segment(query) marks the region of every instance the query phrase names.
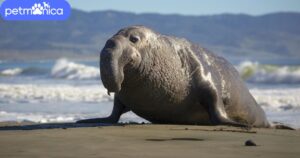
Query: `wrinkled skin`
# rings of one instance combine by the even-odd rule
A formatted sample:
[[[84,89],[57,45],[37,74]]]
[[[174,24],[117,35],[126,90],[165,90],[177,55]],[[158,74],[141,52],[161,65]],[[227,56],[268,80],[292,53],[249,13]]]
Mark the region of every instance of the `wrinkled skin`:
[[[155,32],[143,26],[131,26],[121,30],[111,38],[107,42],[101,52],[100,63],[101,79],[105,88],[110,92],[115,92],[113,112],[109,117],[84,120],[78,121],[80,123],[117,123],[121,115],[130,110],[153,123],[182,124],[219,125],[270,127],[264,112],[256,102],[243,82],[235,68],[223,58],[215,55],[207,50],[184,39],[162,35]]]

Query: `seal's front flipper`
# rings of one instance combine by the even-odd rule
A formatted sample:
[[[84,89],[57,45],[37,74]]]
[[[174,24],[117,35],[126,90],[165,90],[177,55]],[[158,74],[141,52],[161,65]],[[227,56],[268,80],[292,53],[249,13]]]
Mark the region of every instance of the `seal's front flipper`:
[[[113,110],[110,116],[105,118],[98,118],[82,120],[77,121],[76,123],[107,123],[111,124],[118,123],[120,116],[124,113],[129,111],[129,109],[121,103],[116,94],[114,100],[114,105]]]
[[[233,121],[229,119],[225,118],[221,118],[218,124],[221,125],[226,125],[235,127],[239,127],[248,129],[252,129],[250,128],[253,126],[245,124]]]
[[[210,111],[210,118],[213,125],[226,125],[236,127],[249,128],[251,128],[251,126],[249,125],[237,122],[231,120],[225,116],[221,115],[219,112],[215,111],[214,112]]]

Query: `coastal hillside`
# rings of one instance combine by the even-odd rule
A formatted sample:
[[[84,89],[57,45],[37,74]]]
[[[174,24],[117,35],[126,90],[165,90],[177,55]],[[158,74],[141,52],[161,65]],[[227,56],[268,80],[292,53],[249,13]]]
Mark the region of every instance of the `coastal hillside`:
[[[228,58],[270,59],[291,58],[291,59],[300,58],[300,13],[275,13],[258,16],[252,16],[241,14],[228,14],[197,16],[168,15],[156,14],[137,14],[125,12],[111,11],[106,11],[86,12],[73,9],[70,18],[66,21],[6,21],[0,20],[0,59],[55,59],[63,56],[73,58],[78,58],[97,59],[99,52],[106,40],[121,28],[126,26],[138,24],[147,26],[161,33],[186,38]]]

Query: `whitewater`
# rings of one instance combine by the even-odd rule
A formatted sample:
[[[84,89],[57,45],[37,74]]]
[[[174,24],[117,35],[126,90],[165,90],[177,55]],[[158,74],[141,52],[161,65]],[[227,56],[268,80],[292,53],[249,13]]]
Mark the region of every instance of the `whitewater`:
[[[112,111],[113,95],[109,96],[101,83],[98,62],[90,62],[70,61],[66,59],[60,59],[56,61],[16,62],[0,62],[0,121],[28,121],[44,123],[49,122],[73,122],[80,119],[108,116]],[[245,61],[235,65],[238,71],[246,82],[252,94],[265,111],[269,120],[288,124],[298,128],[300,127],[300,65],[270,65],[262,64],[255,62]],[[149,122],[130,112],[121,116],[121,122]]]

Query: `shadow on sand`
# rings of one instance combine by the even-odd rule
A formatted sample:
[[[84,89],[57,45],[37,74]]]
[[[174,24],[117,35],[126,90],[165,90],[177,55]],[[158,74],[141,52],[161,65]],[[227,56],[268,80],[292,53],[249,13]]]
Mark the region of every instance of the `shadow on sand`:
[[[4,126],[0,127],[0,131],[11,130],[31,130],[48,129],[61,129],[76,128],[93,127],[113,126],[121,126],[121,124],[112,124],[94,123],[47,123],[43,124],[39,124],[25,125],[7,126]]]

